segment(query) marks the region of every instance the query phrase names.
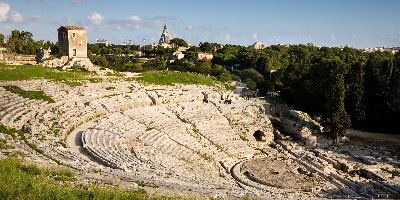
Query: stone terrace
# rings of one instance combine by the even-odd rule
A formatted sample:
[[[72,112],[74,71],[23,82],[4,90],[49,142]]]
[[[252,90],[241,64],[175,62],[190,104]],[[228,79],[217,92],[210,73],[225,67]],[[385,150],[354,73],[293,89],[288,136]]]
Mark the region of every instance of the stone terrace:
[[[33,154],[31,159],[40,159],[70,167],[91,175],[81,175],[85,178],[96,178],[96,180],[117,179],[126,183],[141,182],[178,190],[189,190],[212,195],[219,194],[240,197],[246,194],[254,195],[258,198],[284,198],[347,197],[356,198],[389,197],[400,192],[398,185],[400,182],[399,161],[389,150],[354,147],[350,145],[339,147],[329,145],[325,148],[310,148],[301,143],[288,140],[274,140],[274,131],[270,121],[266,116],[261,102],[245,100],[229,92],[206,86],[186,85],[164,86],[143,85],[137,82],[117,81],[106,81],[98,83],[86,83],[82,86],[72,87],[65,84],[40,80],[24,81],[0,82],[0,123],[7,127],[21,130],[26,142],[42,151],[41,155]],[[26,90],[39,90],[54,99],[55,103],[45,101],[28,99],[7,91],[1,86],[14,85]],[[293,176],[292,180],[311,184],[310,188],[299,189],[276,187],[281,183],[277,182],[269,183],[265,177],[272,176],[279,177],[280,172]],[[233,104],[225,104],[221,98],[229,95]],[[252,135],[258,132],[263,133],[263,140],[259,141]],[[286,165],[289,170],[281,171],[272,167]],[[207,93],[209,103],[203,103],[203,93]],[[254,171],[260,165],[269,170]]]

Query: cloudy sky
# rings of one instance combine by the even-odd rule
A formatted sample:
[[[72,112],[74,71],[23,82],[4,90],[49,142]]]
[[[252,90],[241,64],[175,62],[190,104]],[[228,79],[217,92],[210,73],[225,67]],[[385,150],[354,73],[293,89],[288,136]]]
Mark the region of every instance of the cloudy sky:
[[[14,29],[31,31],[36,39],[56,41],[56,30],[61,25],[83,25],[88,31],[89,42],[93,42],[98,38],[104,38],[113,43],[131,42],[138,44],[157,42],[161,33],[163,24],[167,22],[172,36],[182,38],[193,44],[197,44],[202,41],[248,45],[258,40],[268,44],[289,43],[312,43],[323,46],[336,46],[348,44],[358,48],[382,46],[400,46],[400,0],[394,0],[0,0],[0,32],[7,35]]]

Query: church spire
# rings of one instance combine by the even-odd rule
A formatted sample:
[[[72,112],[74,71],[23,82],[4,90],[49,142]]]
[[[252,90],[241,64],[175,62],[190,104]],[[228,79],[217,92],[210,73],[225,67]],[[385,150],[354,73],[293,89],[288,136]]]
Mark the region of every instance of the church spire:
[[[159,45],[165,44],[169,44],[171,39],[171,35],[170,34],[167,27],[167,24],[165,24],[164,27],[162,34],[159,41]]]

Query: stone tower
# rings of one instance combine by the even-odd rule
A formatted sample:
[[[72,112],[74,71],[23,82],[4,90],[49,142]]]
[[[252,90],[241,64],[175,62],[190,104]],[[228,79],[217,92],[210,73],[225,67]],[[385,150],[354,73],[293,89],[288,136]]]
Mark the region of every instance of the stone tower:
[[[163,32],[161,36],[159,41],[159,45],[168,44],[170,43],[171,37],[171,36],[169,32],[167,26],[167,24],[165,24],[164,27]]]
[[[58,30],[58,45],[60,52],[63,55],[67,55],[69,59],[70,58],[87,58],[87,35],[86,31],[83,27],[77,26],[61,26]]]

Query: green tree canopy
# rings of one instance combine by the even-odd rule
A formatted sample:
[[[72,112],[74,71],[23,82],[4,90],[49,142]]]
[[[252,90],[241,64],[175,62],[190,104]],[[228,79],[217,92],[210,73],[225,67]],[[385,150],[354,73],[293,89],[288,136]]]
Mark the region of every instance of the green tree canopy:
[[[13,30],[10,36],[7,41],[7,45],[6,45],[9,51],[20,54],[35,54],[36,50],[42,47],[43,47],[43,41],[34,41],[32,32],[25,31]]]
[[[144,62],[143,68],[147,70],[162,70],[166,69],[166,62],[163,58],[159,57],[156,58],[151,60],[150,60],[145,63]]]
[[[0,34],[0,46],[3,46],[4,44],[5,37],[1,32]]]
[[[213,53],[217,51],[217,50],[221,48],[221,45],[217,43],[213,43],[205,42],[204,43],[200,42],[199,47],[202,52]]]
[[[173,38],[170,42],[177,47],[188,47],[188,43],[184,40],[180,38]]]
[[[242,80],[250,80],[258,84],[262,82],[264,79],[263,75],[254,69],[250,68],[247,69],[243,70],[242,69],[241,76]]]
[[[345,135],[346,129],[350,128],[350,121],[349,117],[346,112],[344,102],[345,98],[344,65],[340,60],[330,60],[322,60],[321,63],[328,71],[330,75],[327,78],[327,82],[325,96],[325,112],[323,121],[324,131],[328,133],[331,137],[333,139],[338,143],[340,137]]]

